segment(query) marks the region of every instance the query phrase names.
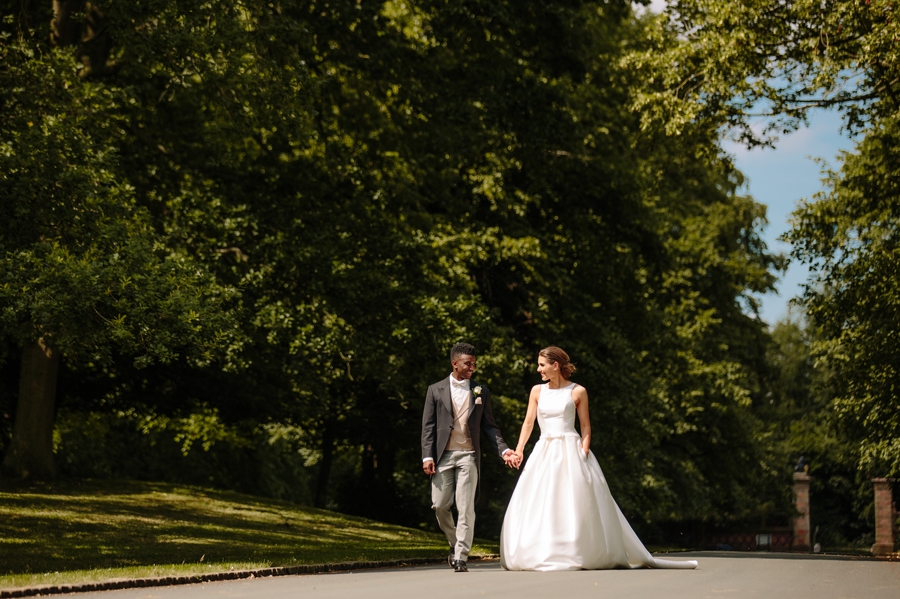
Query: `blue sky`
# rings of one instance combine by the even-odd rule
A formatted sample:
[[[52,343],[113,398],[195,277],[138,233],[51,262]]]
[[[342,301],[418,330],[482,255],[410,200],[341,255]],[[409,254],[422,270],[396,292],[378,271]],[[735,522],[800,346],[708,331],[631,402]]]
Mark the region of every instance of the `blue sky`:
[[[765,227],[763,237],[771,251],[789,254],[790,245],[779,241],[778,237],[790,228],[789,217],[799,200],[810,197],[822,188],[822,167],[814,161],[818,158],[824,159],[833,169],[839,166],[838,154],[842,150],[853,150],[853,143],[847,135],[840,132],[842,122],[838,112],[819,110],[811,116],[809,126],[780,138],[774,149],[756,149],[752,150],[728,141],[723,143],[724,149],[734,157],[736,166],[747,178],[744,192],[766,205],[769,224]],[[778,292],[762,296],[761,318],[771,326],[788,315],[788,301],[802,292],[801,287],[809,273],[802,264],[791,263],[788,270],[781,278],[777,285]]]

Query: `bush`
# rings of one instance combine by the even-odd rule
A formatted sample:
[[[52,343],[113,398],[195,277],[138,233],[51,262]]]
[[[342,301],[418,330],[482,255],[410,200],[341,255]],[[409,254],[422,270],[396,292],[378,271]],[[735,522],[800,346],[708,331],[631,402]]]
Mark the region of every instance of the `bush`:
[[[115,413],[60,411],[54,435],[54,449],[61,475],[74,478],[133,478],[141,480],[162,481],[229,489],[311,506],[315,467],[308,466],[309,458],[298,446],[302,431],[286,425],[245,423],[226,425],[219,418],[216,410],[203,408],[198,411],[176,418],[126,411]]]

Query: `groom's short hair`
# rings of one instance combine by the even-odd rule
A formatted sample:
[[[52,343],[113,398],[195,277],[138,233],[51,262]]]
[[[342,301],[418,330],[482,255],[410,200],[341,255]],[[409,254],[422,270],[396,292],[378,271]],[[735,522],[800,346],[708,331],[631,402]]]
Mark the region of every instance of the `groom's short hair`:
[[[451,362],[455,360],[460,356],[465,355],[476,356],[475,348],[472,344],[461,342],[453,346],[450,352],[450,358]]]

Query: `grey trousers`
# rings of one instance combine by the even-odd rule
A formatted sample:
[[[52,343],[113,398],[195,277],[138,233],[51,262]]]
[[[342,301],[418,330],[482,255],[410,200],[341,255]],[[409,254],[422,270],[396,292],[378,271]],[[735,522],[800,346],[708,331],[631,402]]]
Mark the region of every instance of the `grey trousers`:
[[[474,505],[475,495],[478,478],[477,466],[474,452],[462,451],[445,451],[436,467],[436,473],[431,477],[432,497],[432,507],[436,514],[437,520],[455,554],[454,559],[466,561],[473,543],[475,518]],[[458,517],[455,526],[451,509],[455,501]]]

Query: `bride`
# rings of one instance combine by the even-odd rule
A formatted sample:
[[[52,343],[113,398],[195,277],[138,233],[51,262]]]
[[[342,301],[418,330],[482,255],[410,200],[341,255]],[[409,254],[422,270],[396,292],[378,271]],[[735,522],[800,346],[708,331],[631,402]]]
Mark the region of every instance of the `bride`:
[[[697,568],[698,562],[656,559],[646,550],[614,501],[598,462],[590,450],[591,434],[587,392],[582,386],[567,381],[576,368],[562,349],[552,346],[539,351],[538,371],[546,384],[533,386],[516,450],[520,462],[537,417],[541,433],[514,492],[505,516],[501,533],[501,565],[508,570],[534,570],[541,571],[618,568],[643,565],[658,568]],[[576,411],[581,424],[581,435],[574,428]]]

